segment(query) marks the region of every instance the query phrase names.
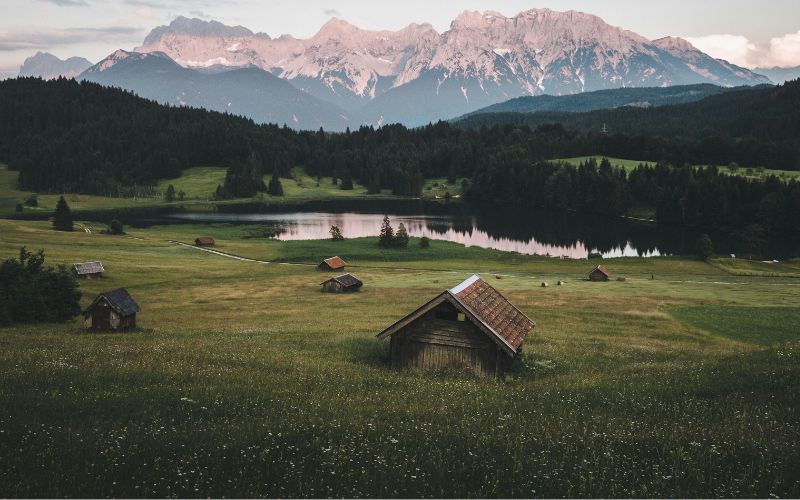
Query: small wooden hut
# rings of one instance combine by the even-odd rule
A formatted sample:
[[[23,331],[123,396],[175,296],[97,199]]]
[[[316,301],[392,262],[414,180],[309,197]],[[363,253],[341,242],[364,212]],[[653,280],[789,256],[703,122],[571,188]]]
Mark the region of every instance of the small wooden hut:
[[[140,308],[124,287],[100,293],[92,303],[84,312],[84,324],[87,329],[93,331],[127,331],[136,328],[136,313],[140,311]]]
[[[345,269],[346,263],[339,256],[334,256],[324,260],[318,265],[317,269],[320,271],[341,271]]]
[[[506,371],[520,352],[526,336],[536,324],[478,275],[474,275],[457,286],[443,292],[413,312],[398,321],[377,335],[380,338],[390,337],[390,360],[393,367],[441,370],[446,369],[463,370],[484,376],[498,376]]]
[[[599,265],[590,272],[588,277],[589,281],[609,281],[610,276],[605,267],[601,265]]]
[[[214,246],[215,242],[214,238],[206,236],[202,236],[195,239],[195,245],[198,246]]]
[[[344,274],[344,275],[333,277],[321,283],[323,292],[334,293],[354,292],[359,290],[363,284],[358,278],[351,274]]]
[[[101,262],[99,261],[95,261],[93,262],[79,263],[73,264],[73,269],[77,277],[81,279],[90,279],[101,278],[105,270]]]

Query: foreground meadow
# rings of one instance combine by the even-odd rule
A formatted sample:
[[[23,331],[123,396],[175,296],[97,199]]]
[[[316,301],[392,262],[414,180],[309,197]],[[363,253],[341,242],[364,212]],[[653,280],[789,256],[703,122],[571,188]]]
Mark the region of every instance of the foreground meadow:
[[[430,249],[378,250],[374,238],[333,242],[284,242],[241,238],[242,227],[227,225],[175,225],[129,231],[128,237],[54,232],[44,222],[0,221],[0,258],[15,256],[21,246],[45,250],[49,264],[101,259],[109,272],[104,280],[82,282],[84,306],[100,291],[125,285],[141,306],[138,334],[87,334],[73,324],[0,327],[0,497],[278,496],[481,497],[560,496],[800,497],[800,280],[793,276],[736,275],[726,267],[677,258],[607,260],[613,276],[626,276],[627,282],[589,283],[581,280],[591,263],[530,257],[433,241]],[[373,337],[387,325],[472,273],[478,271],[537,323],[516,369],[503,380],[478,380],[455,373],[425,374],[393,371],[385,366],[388,346]],[[366,286],[354,295],[321,295],[318,284],[327,276],[308,265],[333,254],[342,255]],[[219,251],[273,263],[241,261],[178,245],[168,240],[188,242],[201,233],[217,237]]]

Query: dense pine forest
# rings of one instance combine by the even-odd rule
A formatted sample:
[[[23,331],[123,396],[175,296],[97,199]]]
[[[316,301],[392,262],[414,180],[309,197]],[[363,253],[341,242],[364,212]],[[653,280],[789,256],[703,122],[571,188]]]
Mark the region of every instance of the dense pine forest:
[[[524,113],[493,113],[475,114],[456,122],[460,126],[473,129],[490,129],[497,126],[516,126],[525,131],[550,123],[560,123],[588,141],[593,152],[619,157],[667,161],[673,165],[696,164],[726,165],[733,162],[750,167],[766,167],[800,171],[800,79],[777,87],[766,86],[732,91],[710,96],[698,102],[676,105],[645,108],[625,107],[580,113],[548,112]],[[608,134],[598,134],[604,127]]]
[[[175,177],[191,165],[225,165],[229,171],[217,194],[221,198],[247,197],[268,189],[263,175],[287,176],[292,166],[302,166],[312,176],[334,176],[346,189],[356,179],[374,193],[387,188],[397,195],[418,196],[426,178],[446,177],[453,182],[463,178],[467,201],[484,206],[544,207],[610,215],[625,215],[634,207],[655,211],[658,222],[685,226],[727,228],[732,232],[745,230],[756,243],[778,237],[797,239],[800,234],[800,184],[773,177],[761,181],[726,174],[714,167],[697,169],[692,164],[728,164],[796,169],[800,166],[800,80],[779,87],[727,92],[696,103],[643,110],[625,109],[570,115],[545,115],[564,123],[549,123],[550,118],[532,128],[525,124],[472,128],[442,122],[413,130],[400,125],[365,127],[344,133],[300,132],[272,125],[257,125],[248,119],[196,109],[162,106],[122,91],[84,82],[24,78],[0,81],[0,160],[19,172],[20,187],[38,192],[77,192],[119,196],[138,186],[152,186],[160,178]],[[553,165],[548,159],[598,153],[622,157],[662,160],[657,167],[642,166],[628,174],[605,163],[574,166]],[[596,131],[604,121],[629,133],[602,134]]]

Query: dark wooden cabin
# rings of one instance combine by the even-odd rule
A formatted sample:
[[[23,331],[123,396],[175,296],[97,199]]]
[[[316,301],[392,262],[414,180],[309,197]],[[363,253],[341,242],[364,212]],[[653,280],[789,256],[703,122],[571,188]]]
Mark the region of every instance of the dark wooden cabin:
[[[105,270],[101,262],[96,260],[95,262],[77,263],[73,265],[74,272],[78,278],[85,279],[90,279],[101,278]]]
[[[101,293],[84,312],[84,323],[86,328],[91,331],[127,331],[136,328],[136,313],[140,311],[140,308],[124,287]]]
[[[439,370],[447,369],[467,371],[483,376],[498,376],[506,371],[520,352],[526,335],[535,327],[535,323],[506,299],[496,290],[476,274],[457,286],[440,294],[413,312],[378,334],[379,338],[390,337],[390,360],[393,367]]]
[[[346,274],[331,278],[321,283],[323,292],[334,293],[354,292],[359,290],[363,284],[358,278],[351,274]]]
[[[195,245],[198,246],[214,246],[215,242],[214,238],[205,236],[202,236],[195,239]]]
[[[588,279],[591,281],[608,281],[610,277],[609,273],[607,271],[604,266],[599,265],[589,273]]]
[[[345,269],[346,263],[339,256],[334,256],[324,260],[318,265],[317,269],[320,271],[340,271]]]

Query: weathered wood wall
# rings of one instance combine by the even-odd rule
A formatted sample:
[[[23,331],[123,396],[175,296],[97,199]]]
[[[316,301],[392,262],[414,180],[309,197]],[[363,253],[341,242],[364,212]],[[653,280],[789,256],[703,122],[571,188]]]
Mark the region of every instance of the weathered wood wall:
[[[391,337],[390,355],[392,365],[401,368],[412,368],[434,370],[452,370],[467,371],[484,376],[493,376],[502,372],[507,365],[506,357],[492,340],[476,326],[462,316],[461,321],[454,307],[447,302],[414,321]]]

